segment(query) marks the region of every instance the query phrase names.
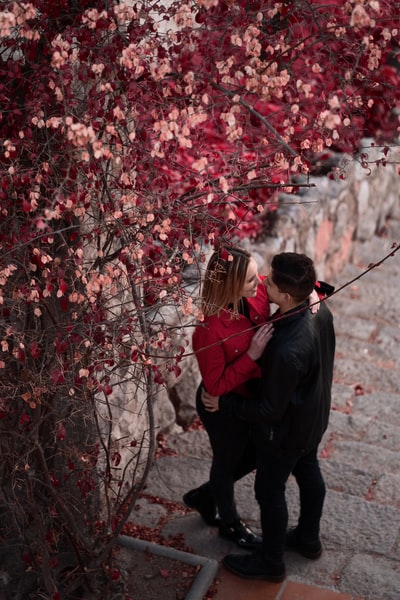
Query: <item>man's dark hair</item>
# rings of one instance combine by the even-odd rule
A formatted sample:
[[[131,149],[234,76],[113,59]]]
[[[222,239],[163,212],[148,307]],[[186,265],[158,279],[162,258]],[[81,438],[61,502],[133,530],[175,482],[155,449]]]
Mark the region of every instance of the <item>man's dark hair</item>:
[[[288,252],[284,252],[274,256],[271,263],[273,283],[278,287],[280,292],[289,293],[297,302],[302,302],[310,295],[314,288],[316,281],[316,274],[313,262],[309,257],[303,254]]]

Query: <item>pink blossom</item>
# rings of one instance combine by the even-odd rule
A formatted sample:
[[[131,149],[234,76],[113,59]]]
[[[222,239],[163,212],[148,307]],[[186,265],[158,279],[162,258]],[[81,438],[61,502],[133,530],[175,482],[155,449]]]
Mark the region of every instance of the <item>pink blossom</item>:
[[[371,19],[362,5],[358,4],[354,7],[351,15],[350,24],[353,27],[367,27],[372,25]]]
[[[179,7],[174,16],[174,19],[177,25],[182,28],[188,27],[192,27],[193,23],[194,16],[191,11],[190,7],[186,4],[184,4]]]
[[[2,11],[0,14],[0,37],[2,38],[10,36],[12,32],[12,30],[16,25],[16,17],[14,13],[7,11]]]

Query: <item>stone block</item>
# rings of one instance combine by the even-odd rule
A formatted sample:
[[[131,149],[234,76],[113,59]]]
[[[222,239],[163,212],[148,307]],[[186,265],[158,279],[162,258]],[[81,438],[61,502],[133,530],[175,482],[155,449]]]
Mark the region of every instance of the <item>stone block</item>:
[[[140,498],[135,505],[130,514],[128,522],[139,523],[145,527],[155,528],[166,517],[168,510],[160,504],[150,502],[145,498]]]
[[[393,473],[398,473],[400,470],[400,455],[399,453],[376,446],[354,441],[334,441],[330,455],[330,459],[355,467],[371,474],[374,479],[378,478],[382,472]]]
[[[400,524],[400,514],[398,510],[392,507],[364,501],[356,496],[330,491],[326,497],[323,516],[321,522],[321,529],[324,533],[325,545],[327,549],[340,549],[344,551],[349,550],[362,553],[388,555],[392,550],[398,537]]]
[[[400,426],[400,413],[399,409],[400,397],[399,393],[386,393],[381,391],[377,391],[369,394],[360,395],[355,397],[353,405],[355,411],[367,417],[373,417],[384,423],[388,423],[393,425]]]
[[[318,560],[314,561],[309,560],[295,553],[289,552],[285,553],[285,560],[287,571],[287,576],[290,581],[296,581],[323,588],[321,599],[327,594],[326,590],[329,589],[339,593],[340,580],[338,581],[341,572],[352,554],[343,550],[335,551],[326,548],[324,533],[322,530],[321,535],[321,539],[323,547],[323,554]],[[308,600],[307,596],[301,595],[298,600]],[[337,600],[351,600],[347,596],[343,599],[340,595]],[[297,600],[297,595],[292,599]],[[331,599],[331,594],[326,597]],[[314,600],[319,600],[317,595]],[[336,597],[336,595],[332,595],[332,599]]]
[[[400,475],[394,474],[382,473],[373,489],[371,490],[371,494],[374,501],[383,504],[388,504],[398,508],[400,508]],[[400,560],[400,553],[398,550],[398,557]]]
[[[365,443],[397,452],[400,452],[400,426],[393,425],[389,423],[383,423],[374,419],[369,424],[363,439]]]
[[[361,386],[367,391],[381,390],[382,392],[393,393],[400,389],[400,372],[391,368],[383,369],[373,364],[363,361],[361,356],[356,359],[340,358],[335,358],[334,375],[334,381],[354,386]]]
[[[350,410],[352,406],[355,395],[354,390],[352,386],[338,383],[333,383],[332,388],[332,408],[333,408],[339,411],[343,411]]]
[[[371,486],[373,479],[370,473],[364,470],[340,461],[330,459],[328,460],[321,459],[320,464],[321,470],[323,474],[329,496],[330,490],[364,498]]]
[[[181,432],[168,436],[168,447],[176,451],[181,456],[210,460],[212,459],[212,452],[207,432],[203,429]]]
[[[361,553],[352,556],[342,573],[341,580],[342,587],[357,597],[373,600],[398,600],[400,597],[400,564],[396,561],[392,561],[382,557],[372,556]]]
[[[173,501],[177,502],[181,502],[183,494],[190,489],[200,485],[208,480],[211,461],[199,458],[184,457],[164,456],[155,460],[150,472],[147,482],[146,489],[146,493]]]
[[[377,325],[369,320],[351,316],[342,315],[340,318],[335,320],[335,331],[337,336],[345,335],[347,339],[350,336],[361,340],[368,341],[377,328]],[[340,340],[338,340],[338,348],[340,352]]]
[[[330,418],[327,433],[333,435],[333,439],[359,440],[364,438],[364,436],[370,422],[370,418],[352,414],[347,414],[343,412],[332,410],[330,414]]]

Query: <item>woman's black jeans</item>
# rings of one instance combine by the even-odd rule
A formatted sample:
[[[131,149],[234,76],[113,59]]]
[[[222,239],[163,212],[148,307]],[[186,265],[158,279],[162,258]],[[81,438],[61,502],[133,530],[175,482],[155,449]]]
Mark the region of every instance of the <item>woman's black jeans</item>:
[[[212,412],[207,412],[201,400],[201,394],[202,386],[200,385],[196,394],[196,407],[201,420],[208,434],[213,453],[212,465],[210,472],[210,485],[221,519],[225,523],[231,523],[239,518],[234,497],[234,483],[255,469],[256,465],[256,451],[251,437],[249,424],[237,418],[223,416],[220,411]]]

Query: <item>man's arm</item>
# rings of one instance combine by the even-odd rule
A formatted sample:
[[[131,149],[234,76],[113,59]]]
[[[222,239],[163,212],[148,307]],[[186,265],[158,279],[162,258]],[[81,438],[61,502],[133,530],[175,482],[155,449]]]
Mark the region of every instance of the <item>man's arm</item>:
[[[268,348],[263,358],[262,375],[258,388],[252,398],[246,398],[234,393],[219,398],[219,409],[228,416],[234,416],[253,423],[259,422],[272,423],[280,421],[286,411],[298,382],[298,375],[295,362],[287,355],[281,356]]]

